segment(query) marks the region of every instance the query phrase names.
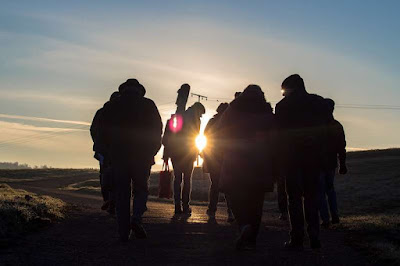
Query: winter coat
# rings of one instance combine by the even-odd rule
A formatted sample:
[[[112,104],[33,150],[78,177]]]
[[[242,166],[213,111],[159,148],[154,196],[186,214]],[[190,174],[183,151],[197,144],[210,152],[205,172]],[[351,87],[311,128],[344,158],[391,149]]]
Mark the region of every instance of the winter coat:
[[[104,108],[111,103],[109,101],[104,104],[104,106],[97,111],[94,117],[90,128],[90,132],[93,142],[93,150],[95,153],[99,153],[105,156],[107,151],[107,146],[106,148],[105,144],[100,135],[100,131],[103,123],[103,116]]]
[[[332,120],[327,126],[328,141],[327,142],[327,150],[326,159],[324,163],[324,169],[329,170],[335,169],[338,165],[338,158],[341,165],[345,165],[346,159],[346,144],[345,135],[343,127],[340,122],[336,120]]]
[[[194,108],[190,108],[182,114],[182,118],[183,124],[181,130],[178,132],[172,132],[169,128],[169,119],[165,129],[164,136],[162,141],[165,149],[164,154],[164,159],[171,158],[177,160],[181,160],[183,159],[187,162],[193,163],[196,159],[198,152],[196,147],[195,140],[198,135],[200,131],[200,119],[195,113]]]
[[[206,127],[205,126],[204,134],[207,139],[207,144],[205,148],[202,153],[203,160],[203,171],[207,173],[219,173],[221,169],[223,157],[222,156],[221,150],[217,148],[218,146],[218,142],[221,137],[219,133],[218,123],[223,113],[217,113],[214,117],[209,120]]]
[[[156,106],[152,100],[126,91],[125,93],[105,107],[103,112],[104,128],[101,132],[102,137],[107,147],[111,162],[114,165],[122,164],[123,165],[137,164],[150,165],[154,164],[154,157],[161,146],[162,123],[160,115]]]
[[[270,104],[263,99],[255,99],[251,97],[245,97],[243,94],[232,102],[221,118],[218,124],[219,130],[219,139],[216,147],[221,150],[223,156],[220,186],[221,190],[227,193],[239,193],[242,189],[251,190],[261,188],[265,191],[273,191],[272,162],[272,158],[274,147],[274,141],[275,123]]]
[[[284,173],[302,166],[307,167],[320,168],[322,164],[322,159],[326,149],[327,136],[326,127],[327,123],[333,119],[325,100],[320,96],[313,94],[309,94],[305,91],[302,91],[283,99],[276,105],[275,113],[279,129],[279,149],[280,165]]]

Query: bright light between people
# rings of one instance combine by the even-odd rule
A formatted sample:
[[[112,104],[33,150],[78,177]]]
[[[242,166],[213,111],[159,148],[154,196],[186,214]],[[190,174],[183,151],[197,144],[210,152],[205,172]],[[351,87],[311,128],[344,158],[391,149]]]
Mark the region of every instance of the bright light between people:
[[[195,142],[196,144],[197,149],[198,147],[199,152],[200,152],[205,148],[207,144],[207,140],[205,136],[203,134],[199,134],[196,138]]]

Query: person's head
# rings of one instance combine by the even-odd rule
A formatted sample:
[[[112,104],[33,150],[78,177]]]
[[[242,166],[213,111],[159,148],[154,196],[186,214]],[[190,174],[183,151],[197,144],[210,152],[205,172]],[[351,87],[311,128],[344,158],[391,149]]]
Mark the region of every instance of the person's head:
[[[217,108],[216,110],[218,114],[222,114],[229,106],[229,104],[227,103],[221,103]]]
[[[239,97],[240,96],[242,92],[235,92],[234,97],[235,99]]]
[[[199,117],[201,117],[205,112],[205,107],[199,102],[194,103],[191,107],[195,112],[195,114]]]
[[[245,89],[240,95],[242,97],[258,99],[262,99],[265,100],[264,92],[262,90],[260,86],[253,84],[249,84]]]
[[[297,74],[293,74],[285,79],[282,83],[281,87],[283,96],[287,97],[288,96],[292,95],[293,93],[305,91],[305,87],[303,79]]]
[[[137,79],[128,79],[126,82],[122,83],[119,87],[119,92],[122,94],[128,93],[130,94],[134,94],[142,97],[145,95],[146,91],[143,85],[139,83]]]
[[[333,114],[335,105],[335,103],[332,99],[328,98],[326,98],[325,101],[328,107],[330,112]]]
[[[110,101],[112,101],[120,96],[120,92],[118,91],[116,91],[112,93],[110,97]]]

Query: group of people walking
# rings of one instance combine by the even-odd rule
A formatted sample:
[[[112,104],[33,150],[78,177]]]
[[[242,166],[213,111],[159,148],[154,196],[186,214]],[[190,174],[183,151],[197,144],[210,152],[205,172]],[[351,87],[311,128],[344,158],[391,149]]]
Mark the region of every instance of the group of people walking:
[[[215,217],[220,192],[224,193],[228,208],[228,222],[237,221],[240,235],[236,243],[236,249],[254,249],[263,213],[264,193],[274,191],[274,183],[278,182],[278,198],[283,220],[288,209],[291,227],[290,240],[284,246],[290,249],[303,249],[305,219],[311,248],[316,249],[321,247],[319,236],[320,216],[326,228],[331,223],[338,223],[339,219],[333,182],[336,167],[342,175],[347,173],[344,128],[333,117],[334,101],[306,92],[303,79],[295,73],[284,80],[281,87],[284,98],[276,105],[275,112],[265,98],[264,93],[258,85],[249,85],[242,92],[236,93],[233,102],[220,104],[215,115],[207,124],[204,133],[207,138],[207,145],[201,155],[204,159],[203,171],[210,174],[211,183],[207,216]],[[153,101],[144,97],[146,90],[136,79],[130,79],[121,85],[108,102],[96,113],[91,129],[94,145],[95,156],[100,162],[100,177],[104,202],[103,208],[113,213],[115,207],[119,234],[122,241],[127,241],[130,237],[145,238],[146,232],[142,224],[142,215],[147,210],[148,182],[155,155],[163,143],[164,147],[163,159],[167,162],[171,159],[174,171],[174,193],[175,215],[191,215],[190,205],[191,181],[193,166],[198,154],[194,141],[200,130],[200,118],[205,112],[204,106],[198,102],[186,109],[187,97],[191,86],[184,83],[178,92],[176,113],[167,122],[163,137],[161,117]],[[133,210],[130,216],[131,187],[133,196]],[[332,222],[329,218],[326,195],[328,199]]]

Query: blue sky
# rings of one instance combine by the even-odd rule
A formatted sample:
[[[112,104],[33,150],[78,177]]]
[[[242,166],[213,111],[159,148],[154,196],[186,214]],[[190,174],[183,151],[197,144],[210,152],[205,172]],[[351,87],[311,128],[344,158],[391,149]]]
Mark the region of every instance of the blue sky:
[[[399,106],[400,37],[397,33],[400,23],[396,13],[400,7],[398,1],[306,1],[286,1],[282,3],[267,1],[167,1],[59,1],[4,1],[0,13],[0,161],[17,161],[37,165],[45,164],[60,167],[95,167],[97,162],[92,158],[90,138],[84,124],[90,122],[95,112],[124,79],[135,77],[145,85],[148,96],[158,104],[164,120],[173,110],[177,87],[186,82],[192,85],[192,91],[214,98],[230,99],[235,91],[241,90],[250,83],[259,84],[265,92],[267,99],[274,104],[281,99],[280,84],[285,77],[293,73],[302,75],[309,91],[335,100],[338,106],[334,114],[345,126],[349,147],[356,149],[400,147],[398,118],[400,110],[344,108],[346,104]],[[207,100],[205,121],[213,114],[218,102]]]

